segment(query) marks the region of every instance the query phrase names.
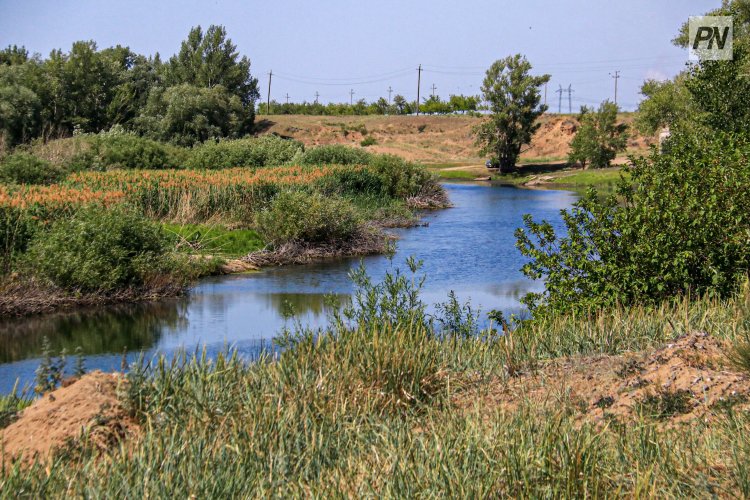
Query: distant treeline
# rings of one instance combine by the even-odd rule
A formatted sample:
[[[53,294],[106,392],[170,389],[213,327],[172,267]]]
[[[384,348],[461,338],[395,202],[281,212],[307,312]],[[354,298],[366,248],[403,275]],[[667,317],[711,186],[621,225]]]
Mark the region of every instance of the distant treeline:
[[[369,103],[361,99],[352,104],[342,103],[334,103],[322,104],[314,102],[290,103],[281,103],[271,100],[269,111],[267,103],[258,103],[258,114],[288,114],[311,115],[408,115],[416,112],[416,101],[409,102],[402,95],[396,95],[390,103],[383,97],[373,102]],[[423,99],[418,112],[428,114],[472,113],[482,109],[480,96],[451,95],[447,101],[442,100],[436,95]]]
[[[163,62],[158,54],[147,57],[120,45],[100,50],[94,41],[79,41],[74,43],[69,51],[53,50],[45,60],[38,54],[31,55],[24,47],[10,46],[0,52],[0,151],[37,138],[47,139],[68,136],[78,132],[100,132],[116,125],[154,139],[187,146],[212,138],[243,136],[252,129],[255,115],[255,103],[259,95],[257,81],[251,74],[249,58],[239,56],[224,27],[211,25],[205,32],[199,26],[192,29],[176,55]]]

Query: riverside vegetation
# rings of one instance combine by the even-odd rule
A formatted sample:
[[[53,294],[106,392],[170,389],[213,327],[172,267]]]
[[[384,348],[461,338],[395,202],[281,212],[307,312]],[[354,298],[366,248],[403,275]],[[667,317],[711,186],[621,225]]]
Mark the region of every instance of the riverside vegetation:
[[[211,360],[205,353],[139,361],[110,380],[113,398],[54,448],[25,457],[16,437],[30,431],[19,408],[35,409],[98,376],[94,373],[33,403],[15,395],[0,399],[5,428],[0,489],[7,496],[301,496],[400,497],[423,496],[476,497],[750,497],[750,225],[747,211],[750,158],[747,135],[747,48],[750,23],[744,2],[727,2],[714,14],[735,15],[735,57],[733,61],[701,62],[684,75],[684,91],[696,113],[689,125],[677,123],[662,150],[632,161],[615,194],[603,198],[592,191],[563,215],[567,234],[557,235],[549,224],[528,217],[517,235],[517,246],[528,257],[527,276],[545,279],[545,291],[525,298],[533,316],[523,320],[489,311],[490,325],[482,328],[478,312],[451,295],[430,314],[420,298],[419,262],[408,260],[409,273],[394,272],[374,284],[362,268],[351,273],[356,287],[351,304],[332,313],[327,327],[313,331],[298,324],[280,333],[275,349],[250,362],[231,350]],[[333,209],[345,213],[327,232],[335,239],[352,233],[357,209],[373,215],[383,208],[368,197],[355,197],[350,205],[322,206],[325,193],[364,193],[373,185],[395,203],[407,203],[431,185],[420,169],[397,168],[410,175],[384,175],[395,159],[373,157],[350,165],[302,168],[294,176],[320,175],[293,190],[280,189],[253,217],[260,230],[285,212],[303,210],[302,191],[325,220]],[[203,204],[174,203],[170,192],[154,195],[145,172],[143,184],[130,194],[118,184],[116,172],[107,203],[121,204],[120,196],[166,220],[188,214],[192,224],[204,222]],[[83,199],[102,197],[95,188],[103,174],[76,173],[55,187],[21,188],[38,197],[65,188]],[[294,225],[269,232],[271,240],[306,234],[305,228]],[[4,195],[13,210],[28,210],[12,188]],[[37,221],[13,225],[18,234],[34,234]],[[154,249],[155,232],[147,231],[138,248]],[[142,269],[136,265],[111,280],[137,275]],[[36,243],[30,235],[27,245],[55,245],[56,237]],[[237,196],[255,197],[259,190],[243,187]],[[37,219],[62,207],[57,201]],[[148,250],[143,259],[158,259],[159,253]],[[170,179],[179,193],[183,178]],[[7,244],[17,256],[26,251]],[[201,172],[203,184],[213,174]]]
[[[415,223],[414,208],[434,208],[447,206],[445,194],[434,178],[421,167],[392,156],[375,155],[342,146],[323,146],[306,150],[301,143],[271,136],[211,142],[187,149],[166,145],[124,132],[114,132],[64,139],[9,154],[0,164],[0,175],[6,182],[0,186],[0,256],[3,274],[0,286],[0,310],[4,314],[23,314],[69,305],[152,298],[180,293],[192,279],[212,271],[226,258],[246,258],[260,264],[304,262],[314,258],[383,252],[388,239],[380,227]],[[174,168],[183,164],[191,168]]]

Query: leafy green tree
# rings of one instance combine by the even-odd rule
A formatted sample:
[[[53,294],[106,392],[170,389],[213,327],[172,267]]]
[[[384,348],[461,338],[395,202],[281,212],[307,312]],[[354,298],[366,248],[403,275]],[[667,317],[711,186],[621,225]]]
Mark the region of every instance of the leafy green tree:
[[[594,111],[586,106],[582,106],[579,118],[579,128],[570,145],[571,150],[568,159],[569,163],[580,162],[585,169],[589,161],[593,168],[607,168],[618,152],[625,150],[628,136],[627,125],[617,123],[617,117],[618,109],[617,105],[607,100],[602,103],[598,110]]]
[[[231,39],[227,38],[226,29],[222,26],[211,25],[204,34],[200,26],[191,29],[187,39],[183,41],[179,53],[171,58],[168,63],[164,65],[165,83],[169,86],[173,85],[188,84],[199,87],[213,88],[221,85],[229,94],[237,96],[248,114],[244,127],[248,132],[253,123],[255,101],[259,98],[258,81],[250,73],[250,61],[246,56],[240,57]]]
[[[29,59],[29,54],[27,49],[22,46],[20,47],[16,45],[9,45],[4,49],[0,50],[0,65],[16,65],[26,63]]]
[[[644,135],[653,135],[663,128],[668,127],[672,129],[692,127],[698,111],[686,85],[687,73],[682,73],[673,80],[661,82],[654,80],[648,80],[641,86],[641,93],[645,98],[639,105],[635,125]]]
[[[42,104],[38,95],[26,86],[15,84],[0,84],[0,141],[7,146],[11,146],[28,141],[36,135],[40,125]],[[0,83],[3,79],[1,68],[0,70]]]
[[[406,100],[402,95],[398,94],[394,96],[393,103],[394,105],[397,109],[399,114],[405,114],[408,104]]]
[[[536,222],[529,216],[525,216],[525,228],[517,231],[517,246],[530,261],[522,270],[531,279],[545,279],[545,293],[527,295],[524,301],[531,309],[540,313],[594,310],[603,307],[641,303],[655,303],[685,293],[725,296],[733,292],[750,270],[750,189],[750,137],[720,132],[707,138],[685,134],[672,135],[664,154],[654,150],[650,157],[637,159],[627,171],[631,176],[622,178],[616,194],[603,197],[592,189],[568,211],[564,211],[565,236],[558,235],[548,222]]]
[[[495,62],[487,71],[482,87],[484,100],[489,104],[490,115],[488,120],[475,127],[474,131],[481,154],[490,154],[499,164],[502,171],[508,171],[513,169],[524,145],[529,144],[534,133],[540,126],[536,121],[548,108],[541,104],[540,87],[550,80],[550,75],[534,76],[530,74],[532,67],[525,57],[518,54]]]
[[[198,87],[187,84],[182,84],[162,90],[152,91],[143,114],[137,121],[138,128],[145,134],[154,139],[172,142],[177,145],[188,146],[211,139],[240,137],[246,131],[246,110],[237,96],[230,94],[222,85],[209,88]]]

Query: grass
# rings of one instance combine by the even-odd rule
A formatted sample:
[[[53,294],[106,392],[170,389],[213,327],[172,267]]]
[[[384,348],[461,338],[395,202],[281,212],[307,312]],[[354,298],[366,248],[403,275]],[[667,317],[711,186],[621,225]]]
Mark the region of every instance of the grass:
[[[249,229],[235,229],[231,230],[219,225],[197,224],[163,224],[164,228],[173,238],[177,246],[191,252],[195,252],[228,258],[239,258],[264,247],[265,243],[255,230]]]
[[[437,172],[441,179],[473,179],[483,174],[474,171],[466,170],[441,170]]]
[[[13,389],[9,395],[0,395],[0,430],[6,427],[16,420],[20,412],[25,408],[32,404],[33,399],[23,394],[19,395],[17,385]]]
[[[568,175],[556,177],[552,182],[559,184],[578,186],[584,185],[589,186],[594,186],[609,185],[617,183],[621,176],[621,169],[617,167],[603,169],[593,169],[581,171]]]
[[[670,302],[658,308],[618,310],[582,317],[559,317],[526,323],[508,335],[435,330],[419,298],[419,277],[394,273],[375,285],[360,270],[353,275],[356,285],[354,307],[334,316],[323,331],[294,330],[280,337],[281,353],[249,364],[232,352],[210,361],[204,353],[134,366],[129,375],[130,386],[122,399],[144,430],[138,440],[112,448],[104,459],[86,450],[72,454],[61,451],[55,459],[25,468],[10,465],[0,472],[1,491],[33,496],[223,497],[241,495],[257,497],[599,497],[738,497],[750,495],[750,476],[745,468],[750,458],[750,418],[746,413],[724,412],[714,420],[671,429],[652,418],[598,425],[579,422],[577,401],[563,396],[552,411],[521,400],[516,411],[487,410],[479,398],[476,407],[458,408],[452,399],[466,390],[485,387],[511,363],[528,366],[550,357],[596,353],[615,353],[652,346],[689,329],[701,329],[728,340],[744,338],[750,328],[750,291],[747,286],[735,297],[725,300],[695,299]],[[654,402],[658,411],[680,412],[679,397]],[[470,324],[457,305],[443,308],[454,323]]]

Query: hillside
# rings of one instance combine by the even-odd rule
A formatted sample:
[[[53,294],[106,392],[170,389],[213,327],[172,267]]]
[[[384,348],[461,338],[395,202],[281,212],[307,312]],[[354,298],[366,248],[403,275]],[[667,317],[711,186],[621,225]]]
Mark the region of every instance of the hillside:
[[[367,148],[373,152],[395,154],[407,159],[432,164],[459,163],[472,164],[483,163],[484,159],[480,158],[470,130],[483,118],[462,116],[339,116],[267,115],[258,117],[257,123],[262,135],[272,133],[298,140],[308,146],[323,144],[340,144],[357,145],[366,137],[373,137],[378,143]],[[533,140],[531,149],[522,155],[522,163],[562,161],[568,155],[568,148],[577,126],[575,115],[546,115],[541,118],[542,125]],[[652,140],[636,134],[629,140],[628,153],[644,151]],[[631,124],[634,118],[632,113],[621,114],[621,121]]]

